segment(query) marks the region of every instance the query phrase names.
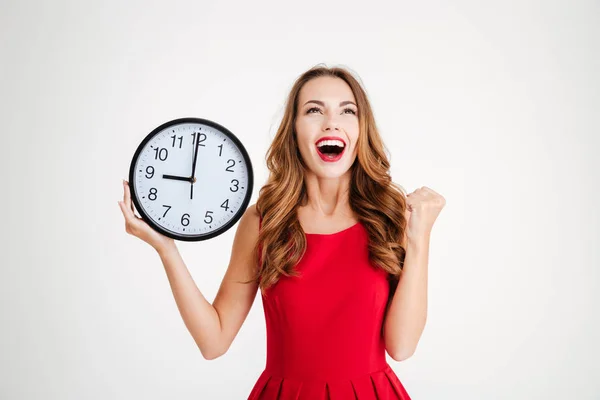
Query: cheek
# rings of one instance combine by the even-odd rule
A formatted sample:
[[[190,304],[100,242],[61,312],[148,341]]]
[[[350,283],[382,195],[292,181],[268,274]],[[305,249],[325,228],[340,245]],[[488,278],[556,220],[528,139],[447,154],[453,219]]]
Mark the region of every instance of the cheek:
[[[357,123],[349,123],[347,127],[345,127],[346,129],[346,133],[352,145],[352,147],[356,147],[359,135],[359,127]]]
[[[296,129],[299,135],[310,135],[312,131],[313,132],[316,127],[317,129],[319,125],[318,122],[314,119],[305,118],[301,118],[296,121]]]
[[[308,149],[309,145],[312,141],[315,136],[318,135],[318,127],[314,123],[306,122],[297,122],[296,125],[296,137],[298,144],[301,149]]]

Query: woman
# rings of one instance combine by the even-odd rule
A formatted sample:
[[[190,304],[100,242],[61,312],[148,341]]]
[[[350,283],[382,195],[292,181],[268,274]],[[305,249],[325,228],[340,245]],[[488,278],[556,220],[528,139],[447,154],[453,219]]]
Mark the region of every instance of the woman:
[[[235,235],[229,266],[213,303],[207,301],[194,283],[173,241],[155,231],[133,213],[128,184],[124,181],[124,200],[119,203],[126,220],[126,231],[149,243],[157,250],[165,267],[181,316],[205,358],[214,359],[227,351],[245,319],[260,287],[267,327],[267,363],[249,395],[248,399],[411,399],[386,360],[385,351],[396,361],[404,360],[414,353],[426,321],[427,297],[427,268],[430,231],[445,202],[444,198],[425,186],[408,195],[390,180],[388,162],[365,91],[351,73],[342,68],[330,68],[317,66],[302,74],[291,89],[282,121],[267,154],[268,182],[261,188],[257,202],[248,207],[241,219]]]

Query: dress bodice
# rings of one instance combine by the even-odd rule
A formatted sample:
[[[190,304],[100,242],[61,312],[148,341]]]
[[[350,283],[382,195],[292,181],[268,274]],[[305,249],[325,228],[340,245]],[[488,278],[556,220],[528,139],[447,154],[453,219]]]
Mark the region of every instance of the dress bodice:
[[[368,252],[368,235],[363,223],[359,222],[350,227],[332,234],[306,234],[307,245],[305,254],[295,267],[300,277],[281,277],[276,284],[261,292],[267,332],[267,350],[266,365],[250,394],[249,400],[294,399],[403,399],[410,399],[402,384],[386,361],[382,327],[386,305],[390,290],[386,272],[371,265]]]

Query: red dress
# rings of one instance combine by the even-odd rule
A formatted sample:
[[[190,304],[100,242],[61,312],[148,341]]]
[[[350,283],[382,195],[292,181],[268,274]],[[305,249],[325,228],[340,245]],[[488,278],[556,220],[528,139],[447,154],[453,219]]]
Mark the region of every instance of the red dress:
[[[378,400],[391,399],[410,400],[408,393],[386,360],[382,326],[389,289],[386,272],[371,266],[368,259],[368,234],[362,223],[332,234],[306,234],[307,246],[305,255],[295,267],[301,277],[283,277],[265,293],[261,293],[266,321],[267,346],[266,364],[249,395],[248,400]]]

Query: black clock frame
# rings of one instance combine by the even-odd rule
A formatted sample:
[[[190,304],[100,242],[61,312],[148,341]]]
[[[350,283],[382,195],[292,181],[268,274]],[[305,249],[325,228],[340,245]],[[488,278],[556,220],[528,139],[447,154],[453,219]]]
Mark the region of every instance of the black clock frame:
[[[183,117],[166,122],[157,127],[145,137],[139,145],[135,152],[130,165],[129,174],[129,180],[132,200],[142,219],[147,223],[155,230],[166,236],[176,240],[192,242],[193,241],[201,241],[210,239],[224,233],[237,223],[247,208],[253,193],[253,167],[249,156],[245,148],[241,142],[233,133],[223,126],[213,121],[207,119],[194,117]],[[146,213],[144,209],[140,204],[135,186],[135,166],[141,152],[148,142],[160,132],[172,126],[178,125],[185,123],[197,123],[206,125],[218,130],[227,136],[238,147],[247,166],[248,174],[248,182],[246,194],[238,211],[227,223],[218,229],[210,233],[196,236],[185,236],[174,233],[163,228],[152,220]]]

